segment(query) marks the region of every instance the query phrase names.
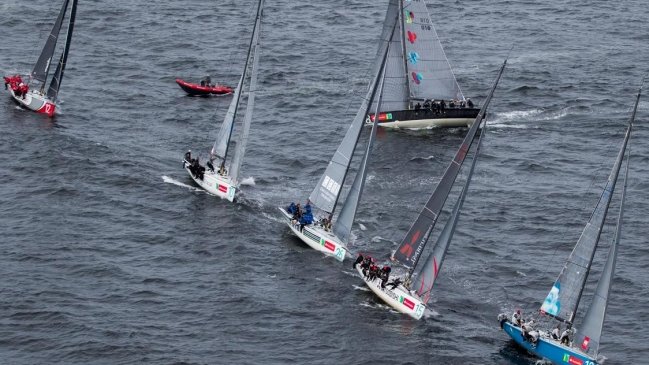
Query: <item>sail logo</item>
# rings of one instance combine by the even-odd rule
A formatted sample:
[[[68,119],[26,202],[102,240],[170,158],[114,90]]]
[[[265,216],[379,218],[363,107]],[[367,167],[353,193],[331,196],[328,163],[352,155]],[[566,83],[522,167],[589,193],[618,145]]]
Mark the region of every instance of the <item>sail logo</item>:
[[[409,52],[408,57],[409,61],[414,65],[416,65],[420,57],[418,53],[414,51],[410,51],[412,52]]]
[[[324,179],[321,186],[331,193],[335,195],[337,195],[340,189],[340,184],[338,184],[335,180],[331,178],[327,175]]]
[[[416,33],[409,31],[407,31],[407,35],[408,39],[411,44],[414,44],[417,38],[417,37]]]
[[[415,83],[415,84],[419,85],[423,79],[423,75],[420,73],[414,72],[411,73],[412,78]]]
[[[411,11],[404,10],[405,16],[405,22],[408,24],[412,24],[413,22],[414,17],[414,13]]]
[[[541,311],[554,316],[557,316],[559,312],[561,307],[559,298],[560,288],[560,283],[556,282],[553,286],[548,295],[542,304]]]
[[[421,234],[421,233],[418,229],[413,235],[409,243],[407,243],[400,248],[399,252],[408,258],[409,260],[413,253],[412,243],[413,245],[418,239]]]
[[[588,336],[585,336],[585,337],[581,345],[582,350],[586,351],[588,348],[589,343],[590,339]]]

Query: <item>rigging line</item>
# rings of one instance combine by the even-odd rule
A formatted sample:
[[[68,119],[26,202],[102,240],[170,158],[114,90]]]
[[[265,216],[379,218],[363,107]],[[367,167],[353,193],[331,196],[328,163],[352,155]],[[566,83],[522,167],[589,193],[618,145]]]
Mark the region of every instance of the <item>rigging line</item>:
[[[223,72],[219,72],[219,74],[226,75],[231,75],[234,73],[235,67],[240,67],[242,62],[235,62],[235,58],[239,58],[234,54],[238,53],[239,49],[238,45],[248,38],[249,34],[245,32],[238,32],[239,36],[235,39],[233,44],[228,47],[228,52],[225,58],[227,66]],[[218,103],[212,110],[210,120],[218,120],[220,115],[223,115],[223,110],[227,110],[229,106],[229,103]],[[252,13],[256,13],[255,0],[253,0],[253,4],[248,7],[247,19],[253,18],[256,22],[256,15],[254,18]],[[218,128],[212,128],[211,133],[218,132]],[[227,94],[228,96],[233,94],[234,93]],[[214,141],[214,138],[210,139]]]

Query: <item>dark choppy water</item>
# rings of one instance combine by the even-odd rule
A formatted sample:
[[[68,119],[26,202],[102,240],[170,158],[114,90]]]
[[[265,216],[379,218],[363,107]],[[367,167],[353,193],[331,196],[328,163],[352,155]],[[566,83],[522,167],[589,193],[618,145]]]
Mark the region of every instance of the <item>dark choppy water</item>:
[[[251,22],[251,1],[81,1],[73,47],[61,95],[64,101],[55,122],[16,108],[5,93],[0,104],[0,233],[0,357],[5,364],[65,363],[94,364],[356,363],[531,364],[533,360],[515,349],[496,323],[496,314],[520,306],[532,312],[545,296],[587,219],[617,151],[636,87],[647,70],[649,32],[644,1],[476,1],[430,2],[432,16],[466,96],[483,99],[509,46],[515,45],[509,66],[492,103],[489,131],[460,225],[427,319],[416,322],[385,310],[352,273],[348,262],[342,265],[305,247],[279,222],[275,206],[293,199],[305,199],[346,129],[357,106],[374,50],[386,1],[340,0],[321,2],[266,1],[260,82],[261,88],[243,174],[250,177],[238,204],[231,205],[196,190],[180,166],[181,155],[188,148],[208,150],[230,98],[186,98],[173,81],[176,76],[197,78],[206,74],[235,84]],[[380,133],[355,231],[357,249],[387,255],[414,217],[464,134],[460,130]],[[649,101],[642,101],[632,147],[634,155],[623,241],[601,351],[614,364],[641,364],[649,355],[647,331],[649,286],[647,234],[649,159],[647,148]],[[30,71],[53,20],[59,2],[4,0],[0,6],[0,72]],[[598,274],[603,258],[598,254],[595,270]]]

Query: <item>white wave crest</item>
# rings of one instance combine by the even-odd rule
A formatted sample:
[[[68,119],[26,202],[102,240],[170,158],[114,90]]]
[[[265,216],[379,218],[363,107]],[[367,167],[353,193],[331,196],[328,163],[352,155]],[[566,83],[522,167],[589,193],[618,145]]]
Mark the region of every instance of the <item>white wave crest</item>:
[[[255,181],[253,177],[248,177],[243,179],[242,180],[240,184],[241,185],[254,186],[256,185]]]
[[[169,183],[174,185],[187,188],[193,190],[198,191],[201,189],[197,189],[197,188],[178,181],[172,178],[165,175],[163,175],[162,178],[165,183]]]

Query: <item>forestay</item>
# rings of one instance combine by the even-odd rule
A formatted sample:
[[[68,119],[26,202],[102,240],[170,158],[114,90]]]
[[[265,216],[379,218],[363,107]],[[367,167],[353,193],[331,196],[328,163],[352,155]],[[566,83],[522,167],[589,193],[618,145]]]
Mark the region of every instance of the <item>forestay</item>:
[[[577,333],[575,344],[592,357],[597,358],[601,335],[607,307],[607,303],[614,274],[617,255],[617,251],[621,235],[622,223],[627,184],[629,167],[630,153],[627,160],[625,175],[625,181],[622,192],[620,207],[616,229],[613,241],[609,250],[608,257],[591,303],[580,327]]]
[[[621,165],[629,139],[640,95],[638,95],[631,119],[622,145],[605,187],[595,208],[579,239],[562,270],[542,305],[540,311],[563,321],[573,323],[574,318],[592,262],[613,193],[615,188]]]
[[[66,64],[71,43],[72,36],[75,22],[78,0],[73,0],[67,31],[66,40],[63,53],[62,54],[51,82],[48,90],[47,95],[50,100],[54,100],[57,98],[58,94],[61,84]]]
[[[70,0],[64,0],[61,10],[44,46],[33,70],[30,76],[34,79],[42,82],[46,81],[49,70],[56,46],[63,21]]]
[[[342,242],[347,243],[351,234],[351,229],[362,194],[367,174],[367,166],[372,147],[376,134],[377,125],[379,119],[375,118],[365,152],[357,173],[349,193],[341,210],[340,214],[333,227],[333,232]],[[382,104],[382,97],[384,82],[386,68],[382,68],[383,73],[381,78],[381,82],[378,93],[378,99],[376,104],[375,113],[378,113]]]
[[[385,76],[383,79],[383,91],[381,107],[378,111],[384,111],[403,110],[407,108],[409,99],[407,85],[407,79],[404,61],[403,52],[402,38],[399,33],[399,29],[396,25],[399,17],[399,0],[390,0],[388,6],[385,19],[383,23],[383,28],[375,61],[374,72],[377,72],[383,61],[383,55],[385,51],[385,47],[388,46],[388,55],[385,61]],[[370,110],[375,110],[377,103],[375,99]]]
[[[356,145],[370,106],[375,96],[379,80],[383,71],[383,67],[389,48],[384,48],[383,58],[379,64],[379,71],[375,72],[370,88],[364,98],[358,111],[338,148],[329,163],[325,171],[314,188],[309,197],[312,204],[329,213],[333,213],[336,204]]]
[[[239,140],[237,144],[237,148],[233,157],[232,164],[230,170],[230,175],[234,182],[238,184],[238,178],[244,155],[247,143],[254,110],[254,104],[255,94],[257,87],[257,79],[259,60],[260,39],[261,27],[261,14],[257,20],[255,28],[257,33],[254,35],[253,48],[254,46],[252,68],[250,76],[249,90],[247,100],[245,115]],[[262,7],[263,0],[260,0],[260,7]]]
[[[425,263],[421,267],[414,281],[413,286],[417,294],[423,301],[426,305],[431,297],[431,292],[453,237],[459,218],[460,212],[466,197],[474,170],[480,151],[483,136],[486,132],[486,122],[478,139],[477,145],[471,165],[464,185],[454,206],[451,214]]]
[[[479,113],[468,132],[454,158],[449,165],[443,175],[435,190],[410,228],[392,257],[410,269],[410,275],[417,262],[435,224],[462,165],[472,143],[503,72],[507,61],[505,60],[489,93]]]
[[[254,27],[252,31],[251,40],[248,49],[243,71],[233,95],[233,97],[223,122],[220,128],[215,142],[210,153],[210,159],[221,158],[221,166],[224,166],[235,121],[241,96],[243,85],[250,62],[252,46],[255,39],[258,21],[261,15],[262,7],[262,0],[260,0],[258,4]]]
[[[407,71],[411,98],[415,100],[432,99],[464,99],[463,95],[453,73],[429,14],[425,0],[401,0],[403,30],[405,49],[405,57],[407,61]]]

